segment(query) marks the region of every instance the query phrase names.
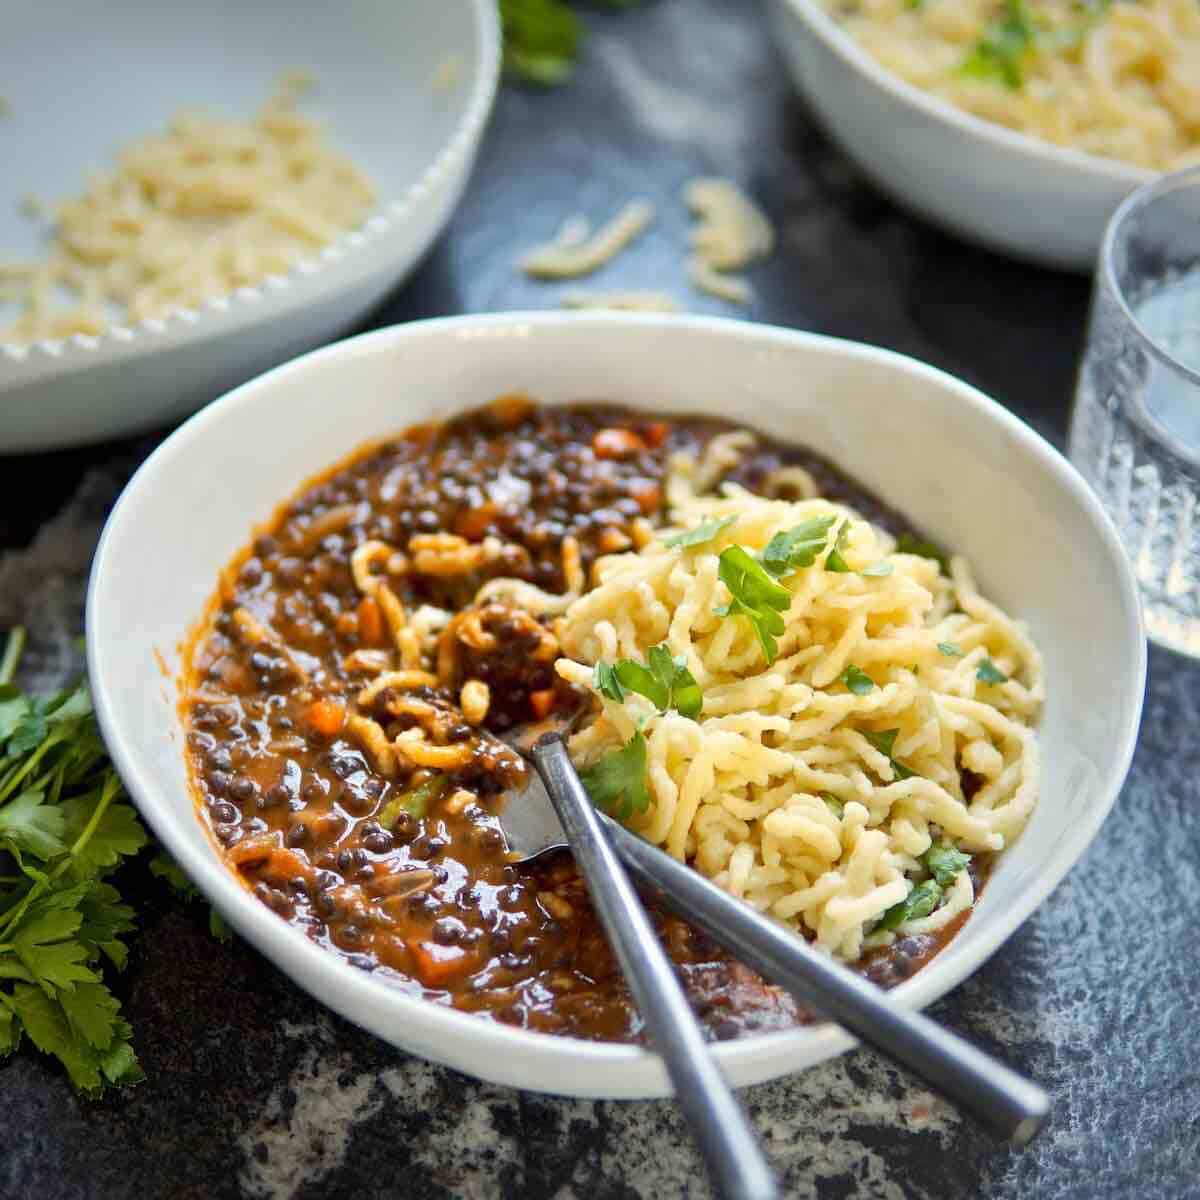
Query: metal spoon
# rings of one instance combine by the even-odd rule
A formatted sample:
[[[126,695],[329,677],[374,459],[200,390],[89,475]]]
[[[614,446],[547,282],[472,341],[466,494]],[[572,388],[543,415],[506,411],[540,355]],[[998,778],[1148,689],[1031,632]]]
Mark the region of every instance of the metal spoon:
[[[655,1050],[662,1058],[718,1194],[727,1200],[775,1200],[778,1194],[774,1178],[743,1109],[712,1058],[692,1010],[637,895],[601,828],[599,816],[577,776],[559,732],[545,734],[531,749],[531,757],[545,785],[539,788],[541,801],[554,822],[560,842],[564,830],[598,914],[631,989]]]
[[[510,850],[527,860],[569,843],[592,888],[588,865],[581,858],[577,839],[583,836],[609,850],[604,838],[594,836],[602,829],[637,881],[658,891],[666,906],[725,946],[741,960],[794,995],[805,1006],[823,1013],[889,1058],[906,1067],[969,1114],[994,1135],[1021,1147],[1038,1131],[1049,1110],[1049,1098],[1041,1088],[930,1019],[892,1003],[880,989],[782,927],[594,809],[588,800],[558,732],[541,736],[531,755],[543,779],[532,778],[524,791],[506,801],[499,820]],[[643,912],[637,933],[617,920],[618,935],[600,903],[596,904],[611,940],[635,944],[653,938]],[[569,819],[556,793],[571,795]]]

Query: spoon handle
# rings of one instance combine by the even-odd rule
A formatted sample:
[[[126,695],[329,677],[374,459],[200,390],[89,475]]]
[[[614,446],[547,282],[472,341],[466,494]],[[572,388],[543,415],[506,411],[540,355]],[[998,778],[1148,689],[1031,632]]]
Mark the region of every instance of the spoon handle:
[[[1040,1127],[1049,1110],[1049,1097],[1040,1087],[921,1014],[902,1009],[875,986],[684,865],[602,815],[600,821],[635,880],[656,890],[669,908],[728,948],[741,960],[794,995],[804,1005],[829,1017],[895,1062],[905,1066],[970,1114],[993,1134],[1018,1146],[1027,1143]]]
[[[532,757],[560,819],[595,906],[643,1018],[653,1047],[664,1061],[682,1108],[720,1196],[729,1200],[773,1200],[778,1194],[772,1173],[742,1109],[711,1055],[670,963],[578,777],[559,733],[546,734],[533,746]]]

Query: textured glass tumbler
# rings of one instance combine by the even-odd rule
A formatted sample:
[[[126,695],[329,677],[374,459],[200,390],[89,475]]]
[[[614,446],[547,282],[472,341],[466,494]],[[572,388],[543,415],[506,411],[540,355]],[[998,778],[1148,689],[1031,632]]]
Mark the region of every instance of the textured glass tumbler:
[[[1099,495],[1116,526],[1139,580],[1148,635],[1157,643],[1200,658],[1200,390],[1200,167],[1160,178],[1132,194],[1114,214],[1102,245],[1084,357],[1081,366],[1069,441],[1069,457]]]

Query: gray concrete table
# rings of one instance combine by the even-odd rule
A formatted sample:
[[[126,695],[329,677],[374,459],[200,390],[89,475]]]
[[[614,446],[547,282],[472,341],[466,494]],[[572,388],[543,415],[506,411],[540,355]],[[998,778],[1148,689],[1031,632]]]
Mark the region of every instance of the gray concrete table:
[[[762,200],[781,232],[778,254],[752,274],[758,297],[749,317],[879,343],[923,358],[980,385],[1061,446],[1088,301],[1085,280],[1039,271],[974,250],[908,217],[863,182],[794,98],[754,6],[663,0],[623,12],[586,11],[593,33],[575,81],[551,93],[505,88],[471,188],[450,230],[413,280],[376,316],[375,324],[459,311],[557,306],[558,289],[527,282],[512,269],[515,255],[579,209],[601,219],[635,194],[653,199],[660,215],[647,237],[594,281],[597,287],[671,289],[694,311],[728,312],[722,303],[688,295],[679,260],[688,225],[679,190],[696,173],[732,175]],[[130,879],[146,910],[122,989],[148,1082],[95,1103],[77,1100],[56,1068],[26,1049],[0,1069],[0,1197],[11,1198],[444,1197],[592,1200],[709,1195],[685,1131],[671,1104],[569,1101],[511,1092],[403,1056],[322,1010],[245,946],[218,947],[206,934],[202,907],[181,908],[147,880]],[[1200,904],[1200,668],[1155,650],[1141,740],[1128,784],[1092,849],[1047,903],[973,978],[933,1009],[934,1015],[1040,1079],[1055,1095],[1055,1118],[1036,1144],[1021,1154],[999,1150],[926,1090],[865,1050],[746,1093],[747,1104],[792,1197],[1200,1197],[1200,1047],[1197,1030]],[[3,490],[0,625],[24,617],[40,630],[38,668],[51,675],[66,668],[90,546],[117,486],[155,438],[130,444],[0,463]]]

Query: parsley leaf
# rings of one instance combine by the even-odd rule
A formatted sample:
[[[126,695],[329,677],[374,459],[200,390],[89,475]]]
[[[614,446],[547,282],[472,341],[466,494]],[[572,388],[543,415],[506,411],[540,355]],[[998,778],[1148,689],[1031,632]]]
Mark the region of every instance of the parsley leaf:
[[[931,559],[937,562],[942,573],[949,573],[949,559],[947,553],[934,542],[918,538],[913,533],[904,533],[897,540],[896,552],[908,554]]]
[[[595,688],[604,696],[618,703],[623,703],[626,693],[614,666],[601,661],[596,663],[593,679]]]
[[[971,856],[961,851],[950,842],[937,842],[931,846],[920,859],[935,881],[944,888],[950,887],[958,875],[971,861]]]
[[[30,710],[30,704],[27,698],[11,683],[0,684],[0,742],[6,742]]]
[[[908,894],[906,898],[886,910],[871,932],[881,932],[891,930],[906,922],[927,916],[934,911],[942,897],[942,888],[936,880],[931,879],[916,885]]]
[[[830,792],[821,792],[820,797],[830,811],[837,819],[841,820],[844,815],[844,806],[843,802]]]
[[[74,846],[87,833],[87,841],[72,855],[72,873],[79,878],[89,878],[116,866],[122,858],[134,855],[147,845],[149,840],[132,807],[122,803],[107,803],[105,796],[114,796],[120,789],[120,782],[112,772],[103,784],[87,793],[70,798],[62,804],[67,842]]]
[[[624,747],[610,752],[589,767],[580,772],[580,778],[594,804],[622,820],[627,820],[635,811],[643,812],[649,808],[650,799],[646,785],[647,745],[642,733],[638,730]]]
[[[998,80],[1011,89],[1019,89],[1023,82],[1022,66],[1027,55],[1034,45],[1037,33],[1030,13],[1024,0],[1006,0],[1003,16],[991,23],[959,68],[961,73],[972,77]]]
[[[671,536],[663,539],[663,544],[672,548],[691,548],[712,541],[723,531],[736,522],[737,516],[730,516],[722,519],[715,519],[704,522],[692,530]]]
[[[773,662],[777,653],[776,636],[784,632],[785,624],[781,614],[791,604],[791,593],[774,579],[746,550],[739,546],[731,546],[722,552],[719,559],[718,575],[731,594],[730,603],[715,610],[721,616],[744,616],[750,621],[768,664]]]
[[[58,1058],[79,1090],[96,1091],[106,1083],[129,1083],[140,1076],[127,1023],[119,1017],[119,1004],[101,975],[103,958],[119,968],[127,959],[123,937],[132,929],[134,913],[102,878],[147,844],[147,837],[131,807],[121,802],[122,786],[105,753],[86,686],[75,687],[46,700],[26,696],[11,684],[24,637],[19,631],[10,635],[0,662],[0,857],[18,873],[0,873],[0,1055],[14,1049],[25,1035],[34,1046]]]
[[[827,556],[824,564],[825,570],[837,573],[850,573],[851,569],[843,557],[843,552],[849,545],[849,520],[843,522],[838,532],[834,546]]]
[[[626,694],[632,692],[645,696],[662,712],[675,709],[685,716],[694,719],[702,709],[702,693],[683,656],[673,657],[664,643],[648,649],[646,666],[633,659],[623,659],[612,665],[601,662],[596,665],[594,678],[598,691],[614,700],[622,703]]]
[[[985,684],[996,685],[1007,682],[1008,676],[998,669],[990,658],[984,657],[979,664],[976,673],[977,679]]]
[[[914,776],[915,772],[896,761],[892,755],[892,750],[899,732],[898,728],[881,731],[863,730],[863,735],[871,745],[888,759],[892,767],[896,780],[903,780]]]
[[[563,0],[500,0],[500,15],[504,44],[503,63],[507,75],[538,85],[550,86],[564,82],[571,75],[582,35],[579,18]]]
[[[191,900],[201,899],[202,895],[178,865],[163,849],[150,862],[151,873],[167,882],[180,899]],[[232,931],[228,924],[217,910],[209,906],[209,932],[218,942],[227,943],[232,939]]]
[[[6,841],[39,859],[44,861],[66,850],[63,840],[65,825],[64,816],[61,807],[44,804],[42,792],[26,791],[19,794],[0,810],[0,842]]]
[[[762,564],[770,574],[778,578],[789,575],[799,569],[811,566],[817,555],[826,545],[829,531],[836,517],[832,516],[821,516],[812,518],[789,530],[776,533],[767,544],[760,557]]]
[[[861,696],[869,693],[875,686],[874,682],[871,677],[854,665],[848,665],[840,677],[841,681],[853,694]]]
[[[962,657],[965,653],[956,643],[948,642],[938,642],[937,649],[942,655],[950,657]]]

